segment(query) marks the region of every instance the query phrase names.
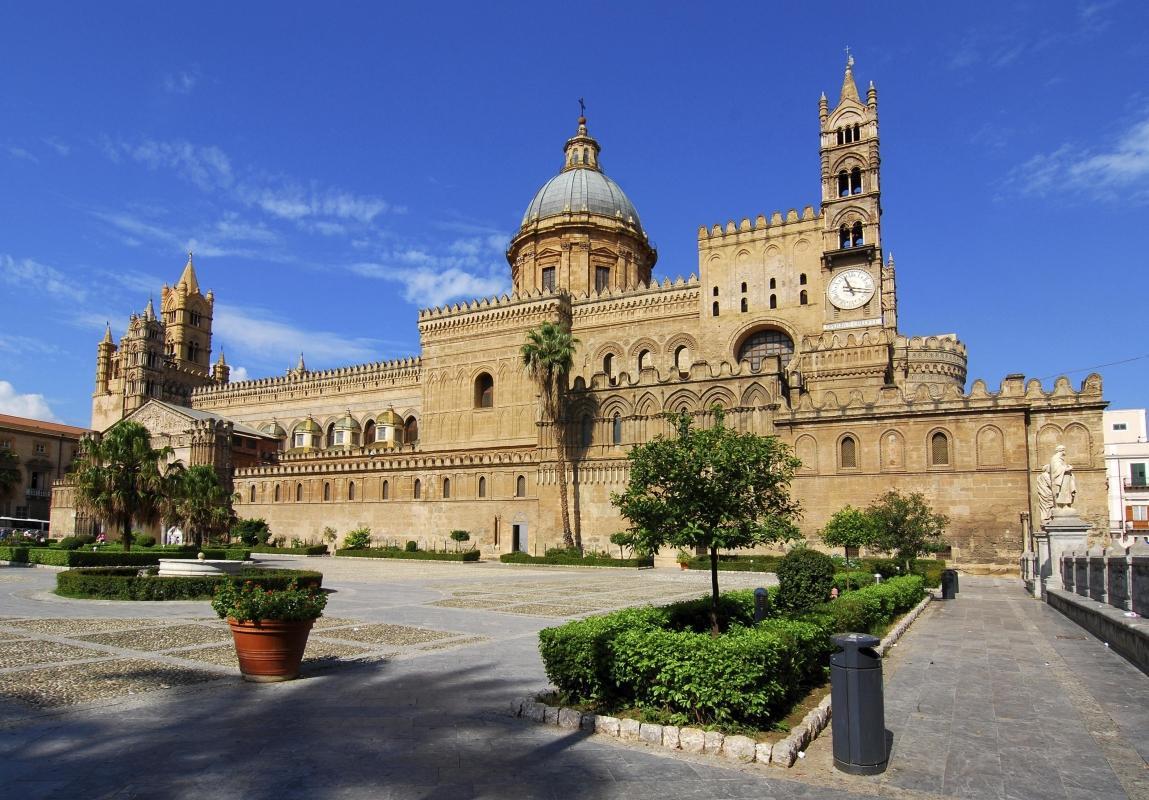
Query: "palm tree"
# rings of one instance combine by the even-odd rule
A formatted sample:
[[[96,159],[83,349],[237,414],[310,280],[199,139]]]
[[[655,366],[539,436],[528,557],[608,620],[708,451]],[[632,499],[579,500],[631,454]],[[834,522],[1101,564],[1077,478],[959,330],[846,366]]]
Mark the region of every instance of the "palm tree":
[[[132,524],[149,525],[159,520],[164,506],[166,483],[161,465],[174,453],[170,447],[152,449],[148,431],[143,425],[129,421],[123,421],[110,428],[102,437],[85,439],[73,470],[78,506],[110,527],[120,529],[124,550],[129,552],[132,539]]]
[[[566,442],[563,407],[567,386],[567,377],[573,365],[575,346],[579,343],[567,327],[548,321],[527,332],[527,340],[521,348],[522,362],[527,372],[538,387],[544,419],[551,424],[555,432],[559,476],[560,500],[564,545],[569,548],[578,547],[581,551],[581,536],[576,539],[572,534],[568,508],[566,468]]]
[[[203,547],[205,535],[210,536],[228,529],[234,518],[231,495],[221,483],[215,469],[207,465],[198,465],[180,471],[176,480],[174,508],[169,513],[182,522],[194,536],[197,547]]]

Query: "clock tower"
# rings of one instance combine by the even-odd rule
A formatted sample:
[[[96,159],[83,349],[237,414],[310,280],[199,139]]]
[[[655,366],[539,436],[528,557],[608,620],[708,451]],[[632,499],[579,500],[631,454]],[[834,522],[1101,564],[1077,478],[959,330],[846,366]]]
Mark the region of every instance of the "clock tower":
[[[854,58],[848,57],[838,105],[831,112],[824,92],[819,102],[823,234],[822,283],[826,288],[824,331],[885,328],[892,332],[896,329],[896,301],[894,296],[892,263],[883,269],[880,223],[881,212],[880,159],[876,87],[870,82],[865,103],[860,99],[853,73]]]

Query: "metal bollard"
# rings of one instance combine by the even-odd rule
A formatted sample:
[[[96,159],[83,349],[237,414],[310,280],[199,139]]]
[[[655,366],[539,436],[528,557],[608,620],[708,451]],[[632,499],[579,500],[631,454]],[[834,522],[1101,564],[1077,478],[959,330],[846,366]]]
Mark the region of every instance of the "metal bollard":
[[[948,600],[955,599],[957,591],[957,570],[947,569],[942,572],[941,580],[942,600]]]
[[[755,598],[754,623],[757,624],[764,620],[769,615],[770,609],[769,597],[767,589],[760,587],[755,589]]]
[[[873,577],[874,577],[876,583],[880,584],[882,581],[882,577],[881,573],[873,573]]]
[[[849,774],[866,775],[879,774],[887,768],[888,756],[884,720],[884,703],[881,658],[874,649],[881,641],[867,634],[850,633],[832,637],[837,650],[831,656],[831,683],[833,759],[836,768]]]

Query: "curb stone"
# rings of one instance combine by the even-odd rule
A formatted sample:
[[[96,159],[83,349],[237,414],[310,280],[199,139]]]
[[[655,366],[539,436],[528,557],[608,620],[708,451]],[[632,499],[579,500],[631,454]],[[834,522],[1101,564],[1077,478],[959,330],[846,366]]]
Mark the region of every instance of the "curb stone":
[[[726,736],[720,732],[687,727],[665,726],[602,715],[582,714],[575,709],[551,707],[536,701],[534,694],[509,702],[509,715],[566,728],[581,728],[628,741],[639,741],[673,750],[724,757],[744,763],[755,763],[783,768],[790,768],[800,755],[825,729],[832,718],[832,697],[828,693],[803,718],[784,739],[774,743],[758,743],[748,737],[738,735]],[[875,649],[882,657],[893,647],[934,598],[928,591],[926,596],[893,628]]]

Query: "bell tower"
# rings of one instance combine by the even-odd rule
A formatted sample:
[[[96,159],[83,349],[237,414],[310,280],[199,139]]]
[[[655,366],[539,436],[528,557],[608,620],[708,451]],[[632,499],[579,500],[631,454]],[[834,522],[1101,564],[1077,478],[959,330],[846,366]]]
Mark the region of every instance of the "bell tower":
[[[883,308],[894,302],[883,280],[893,269],[883,269],[880,220],[881,214],[880,156],[876,87],[870,82],[865,103],[861,99],[853,75],[854,57],[848,55],[838,104],[830,111],[826,94],[822,94],[819,104],[823,234],[823,279],[826,287],[826,329],[894,326],[893,314],[883,316]]]
[[[193,255],[189,252],[187,262],[179,280],[174,287],[163,286],[161,307],[166,331],[166,352],[168,363],[182,370],[204,377],[210,377],[211,334],[214,296],[210,290],[206,295],[201,293],[193,263]]]

